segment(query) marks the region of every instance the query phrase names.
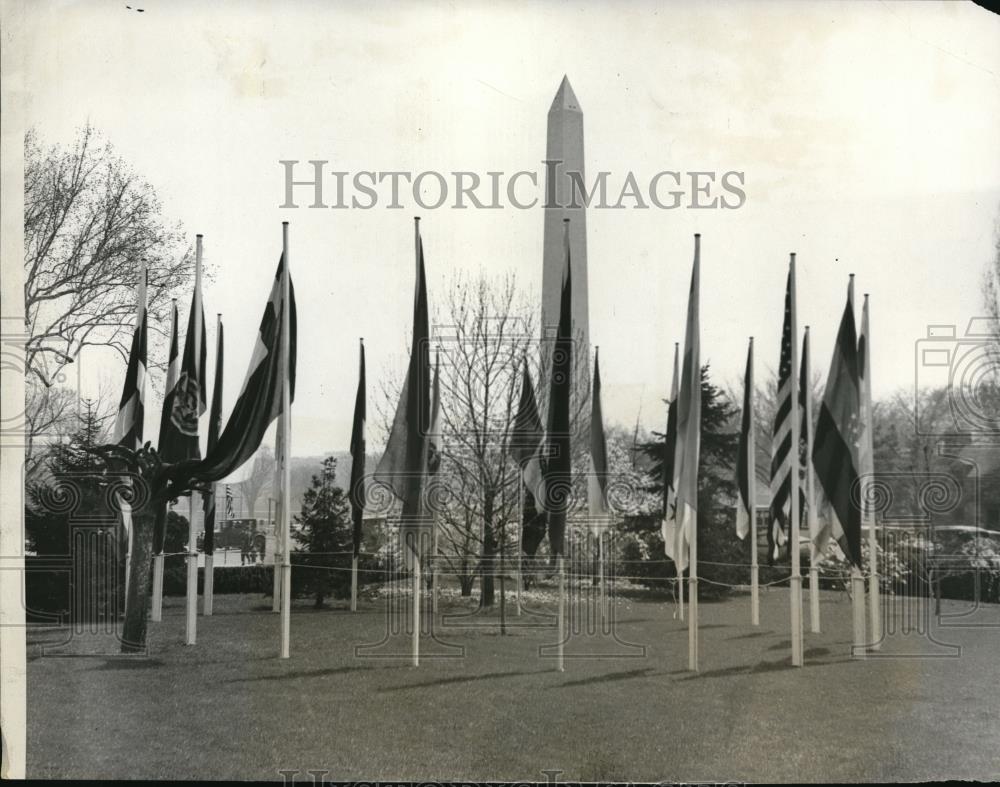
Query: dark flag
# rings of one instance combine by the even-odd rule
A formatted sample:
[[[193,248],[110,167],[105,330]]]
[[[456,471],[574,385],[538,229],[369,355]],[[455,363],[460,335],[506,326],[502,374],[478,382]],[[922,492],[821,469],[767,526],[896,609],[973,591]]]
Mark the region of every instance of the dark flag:
[[[406,378],[403,385],[385,451],[374,474],[376,480],[390,488],[396,497],[402,501],[402,515],[401,540],[410,547],[402,551],[408,568],[414,555],[419,560],[422,554],[418,528],[424,515],[422,496],[426,470],[427,446],[431,418],[428,304],[422,243],[419,232],[419,223],[416,223],[416,274],[411,355]]]
[[[595,348],[593,382],[591,390],[592,404],[590,430],[590,473],[588,477],[588,507],[593,526],[608,516],[609,510],[607,491],[608,464],[606,438],[604,431],[601,398],[601,381],[599,367],[599,348]]]
[[[522,551],[529,556],[534,556],[546,532],[546,519],[544,511],[544,460],[543,455],[545,435],[539,412],[526,357],[523,363],[522,388],[518,407],[508,443],[508,451],[521,470],[524,496],[521,545]]]
[[[165,400],[158,450],[162,458],[168,462],[176,462],[187,459],[199,459],[201,455],[198,434],[199,417],[206,411],[206,372],[207,350],[205,339],[205,321],[202,301],[201,272],[200,266],[196,268],[195,287],[188,322],[183,356],[176,382],[167,394],[169,402]]]
[[[674,353],[673,372],[664,445],[664,456],[662,466],[662,475],[663,491],[661,533],[663,537],[665,545],[669,543],[669,534],[674,532],[674,525],[668,524],[668,520],[672,522],[676,513],[674,482],[674,466],[677,436],[677,403],[679,387],[679,343],[674,344]],[[666,546],[666,554],[671,555],[671,547]]]
[[[214,387],[208,426],[207,451],[210,454],[217,444],[222,426],[223,370],[224,348],[223,324],[220,316],[217,322],[217,345]],[[213,483],[209,492],[205,493],[203,501],[204,515],[204,551],[206,555],[214,554],[214,531],[216,515],[216,487]]]
[[[365,437],[366,417],[366,387],[364,343],[362,339],[360,346],[359,376],[357,389],[350,448],[352,463],[349,492],[349,498],[352,511],[353,533],[353,554],[355,558],[359,555],[361,544],[365,495],[364,476],[366,456],[366,441]]]
[[[754,513],[751,495],[754,490],[751,485],[755,483],[755,462],[753,392],[753,338],[749,344],[744,383],[744,394],[737,462],[737,479],[738,495],[736,519],[736,527],[738,538],[743,539],[751,532]]]
[[[822,487],[829,509],[817,537],[816,552],[821,555],[830,536],[836,539],[847,557],[860,569],[861,563],[861,512],[852,495],[859,479],[859,446],[862,430],[858,352],[852,299],[848,297],[839,328],[816,427],[812,457],[816,476]]]
[[[791,392],[793,371],[791,367],[792,343],[794,339],[791,333],[791,317],[792,281],[790,272],[787,281],[778,374],[777,397],[777,408],[773,429],[770,490],[771,494],[768,534],[768,560],[773,565],[787,541],[787,532],[790,520],[791,477],[793,461],[792,432],[793,405]]]
[[[565,266],[563,272],[558,329],[552,358],[548,410],[546,471],[545,480],[547,499],[545,506],[548,517],[548,531],[550,546],[553,556],[564,555],[564,539],[566,518],[571,488],[570,404],[571,400],[573,355],[571,262],[568,218],[564,223]]]
[[[132,449],[140,449],[143,443],[145,382],[147,362],[148,320],[146,304],[147,294],[147,275],[144,263],[139,271],[137,319],[131,346],[126,375],[113,435],[113,443]]]
[[[808,455],[809,445],[809,433],[810,425],[808,419],[812,408],[807,408],[807,398],[811,393],[808,377],[810,368],[809,347],[809,334],[807,328],[803,335],[802,354],[800,362],[799,383],[797,393],[801,416],[799,434],[798,468],[799,480],[799,497],[800,523],[806,521],[807,499],[807,476],[809,459]]]

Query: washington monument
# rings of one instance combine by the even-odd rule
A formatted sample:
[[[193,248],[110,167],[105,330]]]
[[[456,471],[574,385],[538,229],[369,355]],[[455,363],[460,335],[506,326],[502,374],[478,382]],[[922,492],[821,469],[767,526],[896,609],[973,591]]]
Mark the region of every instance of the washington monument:
[[[588,282],[585,209],[582,191],[585,186],[584,163],[583,113],[568,79],[564,76],[548,113],[546,159],[546,181],[544,210],[543,273],[541,332],[543,338],[550,339],[555,336],[558,323],[564,253],[564,218],[571,219],[569,232],[572,272],[572,316],[574,339],[583,345],[574,355],[589,365]],[[543,341],[543,363],[547,365],[547,342]],[[574,192],[574,179],[578,183]]]

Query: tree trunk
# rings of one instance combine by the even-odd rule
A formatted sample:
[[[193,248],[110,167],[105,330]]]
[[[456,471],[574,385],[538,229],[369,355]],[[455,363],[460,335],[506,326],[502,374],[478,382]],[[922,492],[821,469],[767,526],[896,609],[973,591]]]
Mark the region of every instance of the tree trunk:
[[[147,617],[148,595],[151,582],[151,576],[155,514],[152,506],[148,505],[139,512],[133,512],[132,525],[132,553],[129,588],[125,603],[125,614],[121,640],[121,653],[138,653],[146,651]]]
[[[321,591],[316,593],[315,601],[315,605],[314,605],[316,609],[322,608],[325,597],[323,592]]]
[[[474,583],[474,576],[470,574],[463,574],[459,577],[460,581],[461,595],[463,597],[471,597]]]
[[[494,562],[497,548],[493,525],[493,496],[487,493],[484,508],[483,543],[483,559],[481,563],[481,591],[480,608],[491,608],[495,602],[494,575]]]

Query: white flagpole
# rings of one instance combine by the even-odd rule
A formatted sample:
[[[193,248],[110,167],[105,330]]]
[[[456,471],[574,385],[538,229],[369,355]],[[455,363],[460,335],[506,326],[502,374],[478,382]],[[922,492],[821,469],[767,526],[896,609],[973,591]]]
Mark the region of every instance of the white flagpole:
[[[358,569],[358,559],[357,555],[352,555],[351,596],[351,612],[356,612],[357,610]]]
[[[153,565],[153,582],[152,595],[151,620],[155,622],[162,622],[162,605],[163,591],[164,569],[164,556],[162,552],[154,556]]]
[[[558,600],[557,633],[558,642],[557,649],[557,671],[564,672],[564,649],[565,627],[565,582],[564,559],[563,554],[557,554],[557,561],[558,585]]]
[[[435,513],[433,524],[432,555],[432,615],[438,615],[438,610],[439,581],[438,562],[438,526],[437,517]]]
[[[791,338],[791,371],[790,375],[792,412],[791,425],[792,467],[790,497],[791,519],[790,535],[791,569],[790,585],[791,599],[791,649],[793,666],[803,666],[802,583],[800,561],[800,548],[799,459],[800,419],[798,407],[798,356],[796,296],[795,253],[790,254],[790,316]]]
[[[421,611],[421,568],[420,563],[422,551],[420,527],[413,531],[412,580],[412,663],[414,667],[419,666],[419,652]],[[414,217],[415,235],[415,280],[419,286],[421,240],[419,226],[420,217]],[[426,449],[420,471],[426,475]],[[422,514],[422,505],[418,507]],[[412,352],[418,352],[417,347]]]
[[[866,648],[867,638],[865,612],[865,584],[864,577],[859,567],[852,564],[851,571],[851,591],[853,618],[853,634],[854,646],[852,651],[854,659],[866,659]],[[854,273],[850,274],[848,294],[852,315],[854,311]]]
[[[517,531],[517,579],[515,596],[516,602],[516,615],[520,617],[522,613],[521,600],[521,588],[523,581],[523,575],[522,568],[523,562],[522,539],[523,517],[523,483],[520,483],[521,489],[518,499],[518,520],[516,525]]]
[[[816,549],[814,540],[818,530],[818,522],[815,497],[815,474],[812,462],[814,431],[812,412],[811,369],[811,359],[812,349],[809,340],[810,329],[808,324],[805,328],[805,340],[808,344],[808,352],[805,358],[805,376],[807,388],[804,393],[805,401],[805,417],[807,429],[806,440],[806,481],[807,527],[810,543],[809,595],[810,605],[810,633],[821,633],[820,612],[819,577],[818,564],[819,556]]]
[[[756,424],[753,407],[755,395],[754,382],[753,348],[754,338],[750,337],[749,357],[749,378],[750,426],[748,438],[748,500],[750,516],[751,556],[751,623],[755,626],[759,626],[759,566],[757,532],[755,430]]]
[[[598,557],[600,606],[600,616],[601,630],[603,633],[607,605],[606,590],[605,561],[605,534],[603,526],[598,532]]]
[[[698,584],[697,552],[698,532],[696,509],[689,522],[689,616],[688,623],[689,645],[689,670],[698,672],[700,655],[699,651]],[[700,387],[701,378],[700,349],[700,336],[688,337],[686,329],[685,338],[685,355],[693,345],[699,349],[698,353],[691,358],[691,385]],[[695,298],[696,316],[700,311],[700,233],[694,235],[695,245],[694,271],[698,278],[697,288],[693,288],[689,297]],[[679,420],[680,411],[678,403],[678,443],[681,441]],[[700,405],[697,412],[693,414],[694,418],[700,419]],[[700,332],[700,315],[695,326]],[[691,502],[697,507],[697,501],[685,501],[685,507]],[[698,469],[695,465],[693,471],[697,477]],[[690,389],[686,396],[691,397]],[[693,417],[689,411],[688,418]],[[698,422],[699,435],[701,427]]]
[[[189,492],[188,542],[186,604],[186,645],[196,645],[197,623],[197,595],[198,555],[196,541],[196,532],[194,520],[195,500],[195,492]],[[199,316],[202,306],[200,297],[202,264],[203,253],[202,248],[203,238],[202,234],[196,234],[195,297],[192,302],[193,317],[189,320],[195,333],[194,348],[194,361],[196,365],[200,363],[201,351],[201,342],[205,339],[201,335],[202,322]],[[199,384],[204,385],[203,379]]]
[[[276,461],[274,483],[274,521],[275,549],[273,559],[272,606],[272,612],[277,613],[281,611],[281,571],[283,547],[282,514],[282,470],[281,463],[283,456],[283,421],[279,418],[276,430],[275,445],[275,453]]]
[[[282,550],[281,583],[281,659],[290,658],[290,606],[291,584],[290,539],[290,451],[291,435],[290,412],[290,259],[288,222],[282,222],[283,246],[283,259],[281,289],[281,313],[282,405],[280,416],[282,427],[281,495],[282,499],[281,514]]]
[[[869,641],[872,650],[881,650],[882,628],[880,614],[880,596],[878,562],[878,543],[876,525],[876,517],[869,494],[864,496],[863,512],[868,531],[869,553],[869,612],[871,633]],[[865,439],[865,452],[868,462],[862,472],[870,474],[874,472],[873,451],[873,423],[871,365],[871,336],[869,318],[869,296],[866,292],[864,296],[863,313],[863,332],[865,340],[862,376],[863,382],[862,399]],[[870,491],[873,479],[869,474],[865,485]]]
[[[213,615],[214,595],[214,545],[212,555],[205,551],[204,567],[203,608],[203,615],[207,617]],[[217,513],[217,486],[213,483],[211,492],[212,498],[213,521],[212,526],[214,532],[215,522],[218,518]],[[218,338],[221,330],[221,314],[217,312],[216,345],[216,354],[219,349],[219,342]],[[203,381],[203,385],[207,385],[207,381]]]

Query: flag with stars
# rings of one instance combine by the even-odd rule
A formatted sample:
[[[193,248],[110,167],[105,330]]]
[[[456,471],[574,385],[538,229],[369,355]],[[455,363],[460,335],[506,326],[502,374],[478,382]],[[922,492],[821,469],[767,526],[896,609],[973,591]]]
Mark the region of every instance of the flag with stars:
[[[793,415],[791,363],[793,337],[791,331],[792,278],[790,271],[787,280],[777,387],[777,406],[772,435],[772,453],[770,486],[771,498],[768,533],[768,560],[773,564],[786,542],[790,516],[791,476],[793,459],[792,446],[792,421]]]

